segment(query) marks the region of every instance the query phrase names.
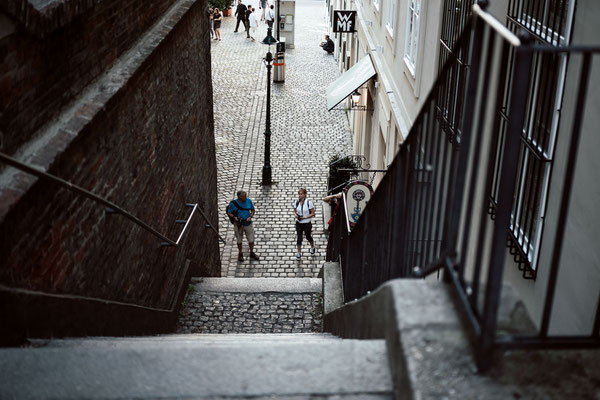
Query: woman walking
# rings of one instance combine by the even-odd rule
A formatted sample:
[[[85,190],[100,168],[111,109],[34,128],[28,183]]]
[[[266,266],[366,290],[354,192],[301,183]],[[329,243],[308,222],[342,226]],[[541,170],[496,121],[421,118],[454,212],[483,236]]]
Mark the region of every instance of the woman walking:
[[[215,34],[215,39],[213,40],[221,40],[220,30],[222,18],[222,14],[221,14],[219,9],[215,7],[213,15],[213,27]]]
[[[312,219],[315,215],[315,210],[313,202],[307,199],[307,190],[304,188],[299,188],[298,193],[298,199],[293,204],[293,211],[296,218],[297,244],[297,251],[296,257],[299,261],[301,257],[301,251],[303,236],[304,233],[311,246],[310,252],[313,256],[316,251],[313,239],[311,235],[312,229]]]

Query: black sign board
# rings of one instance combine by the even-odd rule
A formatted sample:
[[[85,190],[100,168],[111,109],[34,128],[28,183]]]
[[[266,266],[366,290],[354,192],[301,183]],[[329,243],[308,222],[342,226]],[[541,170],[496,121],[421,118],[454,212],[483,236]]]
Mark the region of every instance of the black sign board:
[[[333,32],[338,33],[347,33],[356,32],[355,24],[356,18],[356,11],[344,10],[334,10],[333,15]]]

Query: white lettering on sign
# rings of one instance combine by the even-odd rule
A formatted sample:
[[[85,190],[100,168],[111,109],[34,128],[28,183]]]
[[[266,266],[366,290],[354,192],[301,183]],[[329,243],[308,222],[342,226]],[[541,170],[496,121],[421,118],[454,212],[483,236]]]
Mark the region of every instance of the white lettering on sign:
[[[333,28],[334,32],[348,33],[355,32],[355,27],[356,11],[350,10],[334,10],[335,22]]]
[[[340,13],[339,12],[337,21],[338,25],[338,29],[342,31],[351,31],[352,29],[352,23],[353,23],[351,14],[344,14]]]

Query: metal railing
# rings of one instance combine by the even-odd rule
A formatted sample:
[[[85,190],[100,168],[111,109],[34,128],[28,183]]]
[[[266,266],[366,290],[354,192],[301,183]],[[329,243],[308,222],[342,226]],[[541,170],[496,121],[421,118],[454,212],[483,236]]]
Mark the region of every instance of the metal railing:
[[[186,204],[186,207],[193,207],[192,211],[186,220],[175,220],[179,224],[185,224],[177,240],[172,240],[132,214],[114,203],[107,200],[79,186],[73,184],[60,178],[24,163],[4,153],[0,153],[0,161],[37,177],[57,184],[105,206],[105,212],[108,214],[116,213],[123,216],[150,233],[162,240],[161,245],[166,246],[178,246],[183,236],[186,231],[193,216],[196,211],[200,212],[206,223],[205,227],[210,227],[217,235],[222,242],[225,242],[218,232],[208,219],[197,203],[191,204]]]
[[[464,32],[455,47],[469,53],[465,90],[456,92],[453,104],[461,108],[461,118],[450,128],[443,99],[449,75],[459,67],[455,52],[450,55],[410,132],[371,200],[351,232],[345,228],[347,218],[343,212],[336,212],[328,245],[327,260],[341,262],[345,302],[356,299],[375,289],[387,280],[399,277],[424,277],[443,269],[446,280],[452,283],[475,339],[476,360],[481,371],[490,367],[493,350],[497,348],[555,348],[600,346],[600,306],[596,306],[590,333],[576,336],[558,336],[549,329],[559,269],[588,87],[592,56],[600,53],[600,47],[556,47],[535,45],[525,37],[520,39],[478,5],[474,5]],[[500,297],[518,173],[520,148],[528,106],[534,55],[547,53],[567,53],[572,64],[577,57],[581,63],[581,72],[569,72],[579,84],[569,89],[576,100],[573,113],[562,115],[561,126],[568,135],[564,176],[555,234],[547,248],[551,249],[550,266],[538,332],[531,334],[506,334],[497,331]],[[490,189],[497,180],[493,219],[488,214],[493,199]],[[508,108],[500,112],[503,96],[509,96]],[[591,299],[600,305],[600,287],[597,299]],[[504,90],[507,80],[511,85]]]

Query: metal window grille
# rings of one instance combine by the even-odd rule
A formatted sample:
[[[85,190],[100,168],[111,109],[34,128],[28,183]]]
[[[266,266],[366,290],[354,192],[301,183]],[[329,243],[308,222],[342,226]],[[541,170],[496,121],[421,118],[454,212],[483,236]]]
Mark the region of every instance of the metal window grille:
[[[508,19],[514,23],[521,26],[532,34],[538,39],[547,43],[554,45],[564,44],[564,40],[568,25],[568,20],[570,0],[510,0],[509,4]]]
[[[509,234],[507,245],[520,271],[525,279],[535,279],[538,254],[542,239],[544,215],[552,165],[552,160],[556,138],[562,89],[561,82],[564,78],[566,66],[566,55],[557,53],[535,53],[533,57],[523,130],[520,138],[521,144],[518,161],[519,174],[516,184]],[[567,25],[568,1],[546,0],[510,0],[507,26],[514,31],[525,30],[539,43],[566,44],[565,34]],[[498,189],[500,165],[500,149],[506,133],[506,124],[502,123],[499,128],[496,153],[496,166],[490,190],[490,213],[494,219],[500,193]],[[514,57],[511,53],[500,114],[505,121],[509,104],[511,82],[513,78]]]
[[[442,128],[446,134],[449,141],[453,142],[460,138],[460,130],[458,129],[462,116],[463,94],[466,87],[466,81],[468,61],[468,52],[464,51],[468,46],[456,47],[456,43],[468,20],[473,0],[446,0],[444,4],[444,11],[442,25],[438,70],[440,74],[451,55],[456,58],[456,64],[452,64],[446,76],[446,81],[439,93],[438,102],[438,117],[443,121]]]

